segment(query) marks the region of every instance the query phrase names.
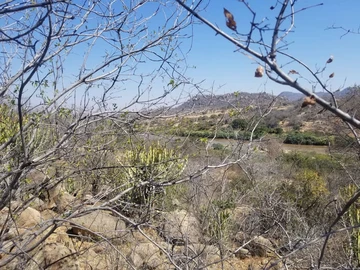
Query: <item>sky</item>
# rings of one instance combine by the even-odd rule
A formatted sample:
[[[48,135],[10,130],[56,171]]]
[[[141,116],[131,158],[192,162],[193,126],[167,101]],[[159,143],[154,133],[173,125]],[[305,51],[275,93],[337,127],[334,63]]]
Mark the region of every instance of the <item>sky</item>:
[[[318,6],[322,1],[314,0],[296,0],[296,8],[295,23],[291,33],[285,39],[288,45],[285,51],[305,63],[312,69],[322,68],[331,54],[335,59],[319,77],[327,84],[330,90],[335,90],[356,84],[360,84],[359,71],[360,56],[359,52],[360,34],[350,34],[343,36],[344,32],[340,30],[326,30],[329,26],[339,26],[357,31],[360,26],[358,15],[360,8],[360,0],[322,0],[324,5]],[[194,82],[203,81],[201,87],[205,93],[222,94],[238,91],[243,92],[265,92],[277,95],[283,91],[291,91],[291,88],[279,85],[271,81],[265,76],[261,78],[254,78],[254,72],[258,65],[255,61],[238,51],[234,45],[195,18],[191,26],[183,31],[182,34],[193,35],[192,38],[182,40],[181,51],[186,52],[191,49],[186,55],[186,63],[188,67],[185,75]],[[78,76],[80,69],[90,70],[103,62],[105,54],[121,54],[118,42],[112,46],[99,39],[93,48],[89,43],[84,43],[70,51],[62,61],[64,70],[59,87],[71,85]],[[228,9],[234,16],[239,33],[248,33],[252,15],[241,0],[204,0],[200,9],[199,14],[218,27],[235,38],[240,37],[226,26],[223,8]],[[130,102],[136,95],[141,76],[134,76],[132,68],[124,71],[122,77],[130,79],[116,84],[113,102],[121,106]],[[277,0],[247,0],[247,2],[256,13],[256,22],[265,21],[270,27],[274,25],[280,6],[276,6]],[[168,89],[169,78],[159,78],[152,81],[144,81],[142,86],[147,94],[143,96],[143,101],[161,95]],[[161,12],[147,23],[149,33],[153,34],[164,25],[164,17],[168,17],[176,8],[175,0],[169,0],[170,6],[163,6]],[[169,105],[180,97],[184,102],[189,96],[198,94],[198,90],[187,84],[168,97],[162,105]],[[134,22],[140,21],[156,10],[161,1],[150,1],[142,6],[134,18]],[[304,69],[284,58],[279,56],[277,60],[279,65],[284,65],[283,70],[287,72],[292,69],[297,70],[304,78],[311,79],[310,75]],[[145,58],[133,60],[139,62],[137,75],[155,71],[154,63]],[[122,1],[112,1],[114,10],[119,13],[123,8],[122,4],[140,0],[124,0]],[[102,90],[101,86],[91,88],[91,95],[102,97]],[[298,79],[299,83],[311,90],[312,84],[304,79]],[[271,31],[264,34],[264,43],[271,44]],[[89,28],[97,26],[98,22],[90,16],[88,22]],[[264,52],[260,45],[255,44],[251,48],[259,52]],[[143,37],[140,35],[132,37],[135,43]],[[74,26],[82,20],[80,16],[74,20]],[[329,81],[328,76],[334,72],[336,76]],[[87,55],[88,48],[92,48],[91,54]],[[86,67],[81,65],[86,58]],[[191,4],[192,0],[185,0],[185,2]],[[281,29],[289,25],[288,21]],[[124,30],[131,26],[124,25]],[[269,9],[274,4],[274,10]],[[319,87],[315,91],[322,91]],[[12,63],[16,64],[16,58]],[[30,86],[29,92],[33,92]],[[105,1],[100,3],[109,3]]]
[[[328,83],[329,89],[334,90],[360,83],[359,71],[360,55],[359,50],[360,46],[360,35],[349,34],[341,37],[344,32],[340,30],[325,30],[333,25],[356,30],[360,25],[360,20],[357,19],[360,8],[360,0],[325,0],[321,1],[311,0],[302,0],[297,3],[299,9],[324,2],[322,6],[313,7],[300,12],[295,15],[295,27],[286,39],[290,44],[285,52],[297,58],[313,69],[322,68],[330,55],[334,55],[334,60],[320,76],[323,81]],[[234,52],[236,47],[219,35],[215,36],[214,31],[204,24],[196,24],[193,29],[194,35],[192,49],[188,56],[188,64],[197,67],[188,71],[188,75],[196,80],[204,79],[207,87],[214,86],[215,93],[220,94],[236,91],[255,92],[265,91],[269,93],[278,94],[283,91],[291,91],[290,87],[280,86],[266,78],[254,78],[254,72],[258,64],[238,52]],[[239,1],[225,0],[227,1],[210,1],[206,9],[200,12],[202,16],[229,34],[236,37],[235,33],[226,27],[223,12],[224,7],[233,14],[240,33],[247,33],[249,28],[251,16],[243,3]],[[249,5],[256,12],[257,20],[260,21],[267,16],[272,26],[279,7],[272,12],[269,7],[277,2],[273,0],[248,0]],[[305,77],[310,78],[309,74],[295,64],[290,64],[284,67],[285,71],[294,69],[300,72]],[[304,80],[300,82],[311,90],[311,85]],[[328,80],[328,75],[335,71],[334,79]],[[279,64],[289,63],[284,59],[278,59]],[[272,42],[269,34],[264,40],[268,43]],[[260,46],[254,46],[253,49],[259,50]],[[315,91],[321,91],[318,87]]]

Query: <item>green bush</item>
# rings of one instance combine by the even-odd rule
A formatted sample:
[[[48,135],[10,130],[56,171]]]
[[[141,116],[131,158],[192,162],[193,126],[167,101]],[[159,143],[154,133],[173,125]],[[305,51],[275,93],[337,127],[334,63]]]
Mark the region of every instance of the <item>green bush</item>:
[[[268,129],[268,133],[272,134],[276,134],[280,135],[284,133],[282,132],[284,132],[282,128],[278,127],[274,128],[270,128]]]
[[[242,130],[246,129],[246,128],[248,124],[246,120],[238,118],[234,119],[231,123],[231,127],[234,129],[238,129]]]
[[[282,194],[285,198],[293,202],[299,208],[304,211],[309,211],[311,208],[314,209],[318,208],[329,193],[325,179],[320,175],[317,171],[309,169],[304,169],[297,173],[294,180],[289,183],[285,183],[283,187]]]
[[[325,154],[307,153],[293,152],[288,153],[284,153],[282,156],[282,160],[286,163],[291,164],[292,168],[294,166],[298,169],[304,169],[315,170],[321,173],[326,173],[335,170],[341,170],[341,165],[335,160],[330,156]]]
[[[284,143],[291,144],[313,145],[328,145],[330,139],[326,136],[318,136],[314,134],[303,132],[305,133],[297,132],[290,132],[286,137],[284,141]]]
[[[212,146],[213,149],[216,150],[223,150],[225,148],[223,144],[219,143],[214,143]]]

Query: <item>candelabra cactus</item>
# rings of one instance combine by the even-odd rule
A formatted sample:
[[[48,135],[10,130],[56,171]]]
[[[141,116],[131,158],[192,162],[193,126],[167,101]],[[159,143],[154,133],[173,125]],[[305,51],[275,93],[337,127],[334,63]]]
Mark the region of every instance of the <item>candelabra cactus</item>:
[[[125,176],[124,177],[129,186],[132,187],[132,192],[130,192],[130,200],[134,203],[141,205],[149,205],[158,193],[163,189],[162,184],[165,182],[170,182],[178,178],[186,167],[187,159],[174,151],[176,150],[166,148],[158,143],[154,143],[147,147],[142,145],[136,146],[132,149],[125,152],[122,157],[119,158],[119,161],[124,167]]]

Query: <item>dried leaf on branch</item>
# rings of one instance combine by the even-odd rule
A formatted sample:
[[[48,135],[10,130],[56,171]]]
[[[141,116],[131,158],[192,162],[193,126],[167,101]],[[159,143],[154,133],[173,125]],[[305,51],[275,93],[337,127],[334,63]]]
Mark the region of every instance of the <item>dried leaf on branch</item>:
[[[236,31],[236,21],[235,23],[234,17],[228,10],[224,8],[224,14],[227,20],[226,23],[227,27],[228,27],[233,30]]]
[[[315,105],[316,103],[316,99],[314,95],[310,95],[312,96],[305,97],[301,106],[301,108],[303,108],[310,105],[311,107],[311,105]]]
[[[329,64],[333,62],[334,57],[331,55],[327,61],[326,63]]]
[[[334,71],[333,74],[332,72],[329,76],[329,78],[333,78],[335,75]]]
[[[264,71],[263,67],[262,66],[258,66],[255,72],[255,77],[259,77],[257,78],[263,77]]]
[[[291,70],[287,73],[290,74],[300,74],[295,70]]]

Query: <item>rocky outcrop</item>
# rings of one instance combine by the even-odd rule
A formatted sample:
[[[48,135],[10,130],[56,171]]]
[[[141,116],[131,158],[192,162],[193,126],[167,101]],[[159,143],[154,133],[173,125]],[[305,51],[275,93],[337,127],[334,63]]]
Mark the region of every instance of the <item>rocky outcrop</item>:
[[[165,240],[170,243],[177,244],[182,244],[190,242],[191,243],[197,243],[200,241],[201,235],[199,223],[197,219],[191,214],[184,210],[175,210],[177,211],[170,212],[165,214],[162,228],[161,233]]]
[[[107,238],[121,238],[125,235],[126,227],[124,221],[123,221],[116,217],[112,216],[109,212],[101,210],[97,210],[88,213],[79,217],[73,218],[69,220],[71,224],[72,232],[75,234],[85,236],[93,236],[97,238],[101,235]]]
[[[169,266],[165,256],[157,246],[152,243],[140,243],[133,248],[131,254],[130,252],[129,258],[132,263],[136,269],[167,269]],[[157,243],[161,246],[166,246],[166,243]]]
[[[235,237],[235,241],[240,245],[245,245],[243,244],[247,243],[244,247],[249,253],[248,255],[260,257],[273,257],[274,255],[274,244],[268,239],[262,236],[256,236],[251,238],[244,233],[242,232],[238,232]],[[238,254],[239,258],[241,258],[242,254]]]
[[[248,269],[249,265],[255,269],[260,269],[264,263],[273,259],[273,246],[270,240],[261,236],[255,237],[245,246],[234,252],[218,245],[212,245],[204,242],[197,218],[192,214],[184,210],[178,210],[162,214],[162,218],[146,228],[143,224],[141,232],[134,226],[127,228],[125,222],[113,215],[111,211],[99,210],[93,210],[87,205],[83,206],[85,213],[63,221],[64,215],[59,209],[65,210],[72,206],[73,197],[61,196],[66,193],[53,192],[56,199],[50,200],[57,205],[52,209],[47,209],[40,211],[44,206],[43,201],[39,200],[9,220],[9,209],[5,208],[1,211],[0,225],[8,227],[6,240],[2,244],[0,254],[0,264],[7,260],[11,262],[1,269],[48,269],[52,270],[59,269],[79,270],[96,269],[103,270],[113,268],[114,264],[119,269],[167,269],[174,268],[173,262],[180,268],[194,268],[219,269],[219,262],[224,269]],[[237,226],[243,225],[247,217],[255,212],[252,208],[244,206],[236,208],[233,217]],[[237,247],[243,244],[252,238],[240,232],[233,237]],[[32,260],[24,260],[23,256],[19,256],[10,261],[9,252],[22,254],[23,249]]]

